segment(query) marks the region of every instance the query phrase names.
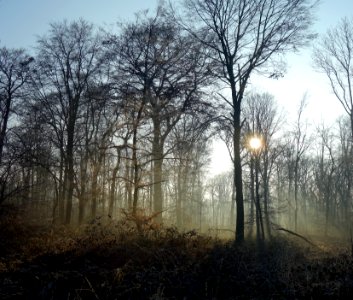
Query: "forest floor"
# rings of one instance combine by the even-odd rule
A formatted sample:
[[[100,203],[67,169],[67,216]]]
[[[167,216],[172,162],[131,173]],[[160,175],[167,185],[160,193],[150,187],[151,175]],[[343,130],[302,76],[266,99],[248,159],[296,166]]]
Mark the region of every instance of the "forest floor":
[[[180,232],[173,228],[157,228],[147,227],[137,231],[134,224],[125,220],[120,222],[96,220],[90,224],[79,228],[57,227],[38,225],[26,222],[19,214],[8,213],[0,215],[0,299],[249,299],[346,299],[353,295],[353,260],[348,248],[333,241],[329,243],[318,239],[317,245],[313,246],[294,236],[280,233],[260,248],[254,241],[248,241],[239,247],[231,241],[218,239],[198,234],[194,231]]]

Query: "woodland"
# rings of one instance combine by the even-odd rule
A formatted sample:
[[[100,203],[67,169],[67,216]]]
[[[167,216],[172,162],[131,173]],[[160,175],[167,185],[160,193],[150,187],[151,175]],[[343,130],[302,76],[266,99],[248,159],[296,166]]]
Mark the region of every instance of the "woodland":
[[[118,23],[115,32],[96,27],[86,20],[66,21],[50,24],[45,35],[38,37],[34,50],[9,48],[0,44],[0,299],[345,299],[353,293],[353,83],[353,20],[345,18],[321,37],[311,30],[319,2],[311,0],[189,0],[171,4],[161,3],[153,11],[137,13],[134,20]],[[313,47],[313,66],[325,75],[334,95],[346,112],[332,127],[322,123],[312,128],[305,117],[307,97],[300,98],[293,122],[289,122],[271,93],[252,90],[253,79],[262,76],[276,80],[285,75],[284,59],[288,53],[298,51],[304,47]],[[214,140],[225,142],[231,159],[233,170],[215,175],[209,172]]]

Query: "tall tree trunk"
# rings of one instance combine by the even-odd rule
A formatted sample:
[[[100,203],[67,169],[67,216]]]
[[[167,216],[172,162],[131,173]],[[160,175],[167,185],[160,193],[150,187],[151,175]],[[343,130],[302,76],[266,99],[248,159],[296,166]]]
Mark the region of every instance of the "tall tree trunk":
[[[153,121],[154,128],[153,131],[152,157],[153,161],[153,192],[154,190],[153,197],[153,209],[155,213],[160,213],[156,217],[156,222],[162,222],[163,201],[162,184],[162,176],[163,154],[163,143],[161,140],[161,133],[160,122],[156,117]]]
[[[236,223],[236,227],[235,238],[236,242],[241,243],[244,241],[244,209],[243,192],[242,171],[240,151],[241,124],[240,121],[240,105],[238,105],[233,112],[234,116],[234,124],[233,147],[234,151],[233,156],[234,180],[234,184],[236,195],[237,212]]]
[[[110,191],[109,204],[108,214],[112,217],[113,217],[113,212],[114,208],[116,187],[117,175],[120,167],[121,155],[121,151],[119,148],[118,152],[118,156],[116,164],[112,172],[111,187]]]
[[[5,111],[2,116],[2,125],[0,129],[0,167],[2,163],[3,149],[4,147],[7,130],[7,127],[11,109],[12,95],[9,91],[5,102]]]
[[[233,179],[232,186],[231,202],[230,215],[230,224],[231,228],[234,228],[235,224],[235,214],[236,196],[234,184],[234,180]]]
[[[176,207],[176,219],[177,227],[180,229],[182,226],[182,206],[183,196],[182,177],[183,177],[182,173],[182,164],[181,161],[178,167],[177,182],[177,188]]]
[[[128,160],[126,163],[127,167],[126,168],[126,174],[127,182],[126,180],[127,198],[127,206],[128,210],[130,210],[132,209],[133,201],[132,182],[133,178],[133,173],[132,160]]]
[[[269,191],[269,185],[268,178],[267,178],[265,179],[264,180],[264,210],[265,224],[265,228],[266,234],[268,238],[271,238],[271,218],[269,208],[269,202],[270,198]]]
[[[266,234],[268,238],[271,238],[271,230],[270,213],[269,208],[270,194],[269,189],[270,191],[270,181],[269,183],[270,172],[268,167],[268,163],[267,152],[266,155],[264,163],[263,179],[264,193],[264,210],[265,224],[265,228]]]
[[[66,196],[67,194],[66,201],[66,214],[65,223],[70,225],[71,219],[72,209],[72,205],[74,186],[74,146],[75,126],[77,114],[78,104],[78,100],[77,96],[75,99],[71,99],[72,102],[69,109],[69,114],[67,132],[67,145],[66,149],[67,167],[67,185]]]
[[[98,176],[100,168],[100,161],[96,162],[94,162],[92,177],[91,190],[91,217],[92,219],[96,218],[97,214],[97,210],[98,200],[97,202],[98,194]]]
[[[72,202],[74,186],[74,169],[73,148],[73,136],[71,139],[71,136],[68,140],[67,155],[67,178],[66,201],[66,213],[65,222],[66,224],[70,224],[71,220],[72,206]]]
[[[65,211],[65,191],[67,179],[67,169],[63,151],[59,151],[61,152],[60,163],[58,191],[59,189],[58,196],[59,223],[62,224],[64,223]]]
[[[133,136],[132,153],[133,181],[134,189],[133,196],[132,211],[133,215],[136,215],[138,202],[139,194],[139,165],[137,157],[137,124],[134,129]]]
[[[264,239],[264,229],[262,211],[260,200],[259,187],[259,170],[260,166],[259,161],[259,156],[260,155],[256,154],[255,161],[255,193],[256,203],[256,215],[257,235],[257,240],[261,243]]]
[[[153,181],[154,187],[154,196],[153,194],[154,211],[155,213],[159,213],[156,218],[157,222],[162,222],[163,201],[162,184],[162,160],[161,155],[158,154],[164,150],[159,149],[157,153],[154,156],[154,166],[153,173],[154,183]]]
[[[92,218],[95,218],[97,214],[98,199],[99,195],[98,186],[98,176],[101,172],[102,166],[104,165],[105,159],[105,144],[103,143],[100,150],[96,150],[98,151],[97,156],[94,161],[93,164],[92,184],[91,187],[91,201],[92,199],[91,208],[91,214]],[[104,212],[104,203],[102,203],[102,208]],[[103,179],[103,187],[104,185],[104,177]]]
[[[250,199],[251,203],[250,210],[249,227],[250,225],[249,234],[248,232],[250,238],[251,236],[252,238],[254,225],[255,215],[254,211],[255,201],[255,183],[254,164],[254,160],[252,155],[251,154],[250,163]]]
[[[299,157],[296,157],[294,173],[294,198],[295,202],[294,213],[294,228],[296,232],[298,229],[298,190],[298,183],[299,179],[298,176],[299,161]]]
[[[86,190],[87,176],[87,155],[85,154],[83,159],[81,161],[81,191],[79,199],[79,213],[78,220],[79,224],[82,224],[85,217],[85,212],[87,200]]]

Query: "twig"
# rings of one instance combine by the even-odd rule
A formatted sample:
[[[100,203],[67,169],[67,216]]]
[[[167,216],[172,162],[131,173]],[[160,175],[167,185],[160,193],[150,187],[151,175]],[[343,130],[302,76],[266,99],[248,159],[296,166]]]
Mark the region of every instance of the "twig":
[[[84,277],[85,279],[91,289],[91,291],[95,296],[95,298],[99,300],[100,299],[97,294],[91,283],[85,275]]]

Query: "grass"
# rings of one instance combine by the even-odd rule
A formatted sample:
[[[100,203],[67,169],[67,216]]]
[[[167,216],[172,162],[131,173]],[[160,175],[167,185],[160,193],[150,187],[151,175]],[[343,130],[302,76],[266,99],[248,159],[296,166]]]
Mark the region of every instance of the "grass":
[[[15,213],[8,213],[0,220],[0,299],[7,299],[341,299],[345,299],[353,293],[353,266],[352,257],[346,251],[327,252],[303,243],[292,237],[280,235],[268,242],[260,252],[254,241],[248,241],[241,246],[237,246],[231,241],[226,241],[200,235],[193,231],[180,232],[174,228],[153,228],[146,226],[144,230],[137,230],[133,222],[126,220],[118,222],[98,219],[88,225],[77,228],[40,226],[27,224]]]

